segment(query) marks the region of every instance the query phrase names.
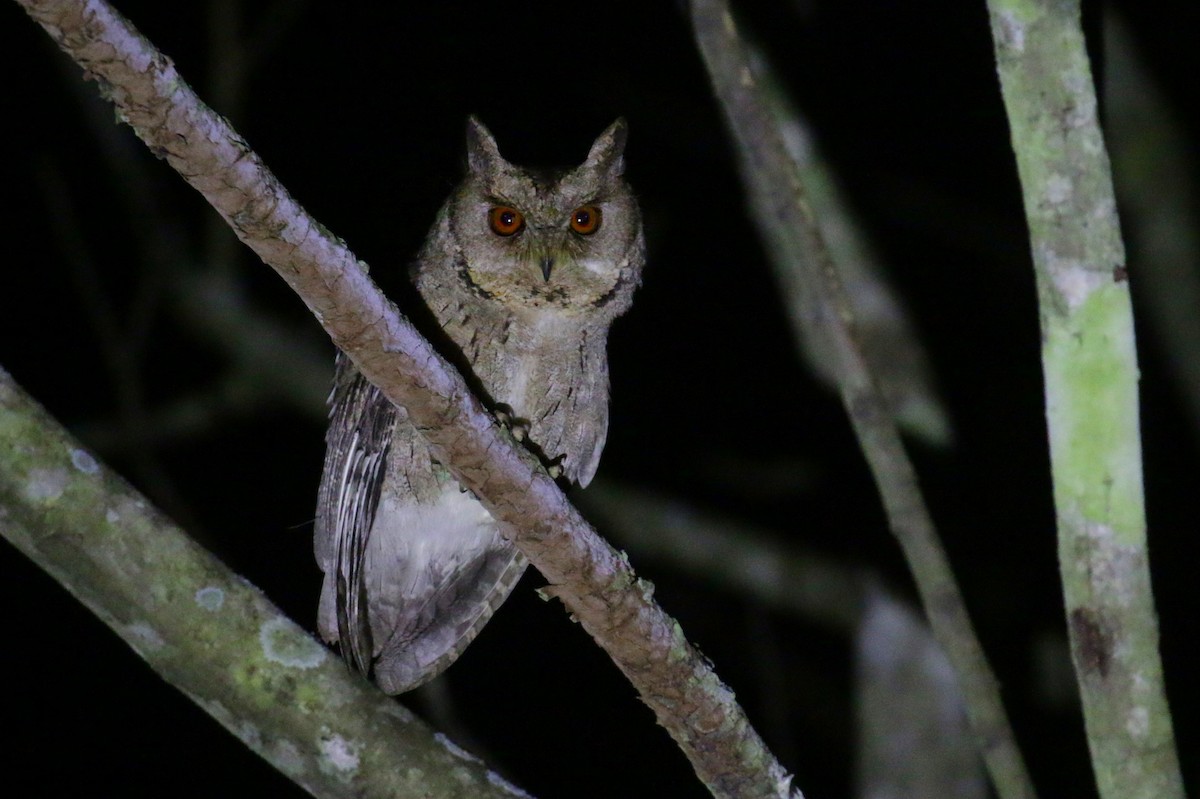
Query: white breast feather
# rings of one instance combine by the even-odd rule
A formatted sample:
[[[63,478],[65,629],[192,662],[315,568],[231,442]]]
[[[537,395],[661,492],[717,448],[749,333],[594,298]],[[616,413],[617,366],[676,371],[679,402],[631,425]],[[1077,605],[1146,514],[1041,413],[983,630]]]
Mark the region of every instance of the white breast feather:
[[[369,562],[367,572],[374,584],[370,588],[381,592],[385,584],[395,591],[399,580],[397,596],[421,595],[427,586],[421,584],[437,573],[444,573],[492,545],[499,535],[494,521],[473,495],[460,490],[457,484],[449,483],[435,502],[426,505],[400,500],[385,494],[381,499],[372,529],[368,549],[368,559],[380,559],[382,563]]]

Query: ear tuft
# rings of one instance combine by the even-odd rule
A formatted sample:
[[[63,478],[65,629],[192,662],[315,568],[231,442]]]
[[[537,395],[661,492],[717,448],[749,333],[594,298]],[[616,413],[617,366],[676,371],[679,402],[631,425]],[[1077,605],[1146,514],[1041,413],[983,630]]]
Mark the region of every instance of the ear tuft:
[[[624,170],[624,161],[623,156],[627,135],[627,125],[624,118],[618,118],[596,139],[592,146],[584,165],[605,173],[612,177],[620,176]]]
[[[467,157],[469,170],[477,176],[485,176],[495,174],[505,162],[500,153],[494,138],[490,132],[476,116],[472,115],[468,117],[466,130]]]

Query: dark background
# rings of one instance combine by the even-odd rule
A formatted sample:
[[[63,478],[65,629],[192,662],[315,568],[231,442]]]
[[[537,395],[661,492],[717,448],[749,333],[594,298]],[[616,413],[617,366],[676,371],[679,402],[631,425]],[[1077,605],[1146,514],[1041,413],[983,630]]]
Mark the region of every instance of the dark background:
[[[628,174],[643,202],[651,260],[633,311],[612,330],[613,417],[601,477],[635,484],[758,524],[783,540],[879,571],[896,591],[911,594],[910,581],[838,402],[799,365],[781,304],[750,222],[720,118],[679,3],[252,3],[234,14],[255,45],[243,99],[219,105],[206,3],[119,2],[117,6],[238,129],[300,202],[366,260],[385,285],[400,275],[461,169],[464,116],[478,113],[515,163],[575,164],[614,116],[629,119]],[[1037,643],[1064,635],[1046,449],[1033,275],[983,2],[844,2],[738,3],[746,26],[776,61],[915,319],[958,433],[954,448],[912,447],[928,500],[1003,688],[1021,744],[1043,797],[1094,797],[1078,708],[1046,701],[1038,686]],[[144,444],[114,441],[123,378],[110,367],[94,318],[98,297],[121,319],[149,306],[147,343],[135,361],[144,406],[153,411],[216,383],[231,365],[227,352],[180,321],[167,284],[180,269],[139,255],[139,226],[155,226],[181,264],[199,258],[212,212],[165,165],[139,153],[149,186],[113,172],[86,117],[79,73],[14,3],[0,4],[0,65],[8,149],[0,175],[8,246],[0,277],[0,364],[67,426],[97,437],[88,443],[301,623],[312,624],[320,575],[311,557],[311,520],[323,453],[321,416],[281,402],[226,412],[197,433]],[[6,776],[35,795],[303,795],[170,686],[42,572],[6,544],[0,545]],[[533,571],[445,679],[461,723],[499,769],[537,796],[705,796],[683,758],[624,679],[555,604],[537,601]],[[752,599],[716,589],[632,551],[632,560],[728,684],[808,796],[849,796],[852,764],[851,645],[845,633],[765,610]],[[1159,342],[1142,335],[1143,411],[1151,551],[1167,678],[1181,756],[1194,792],[1199,789],[1200,709],[1195,684],[1196,436],[1160,363]],[[1176,2],[1118,3],[1191,141],[1200,135],[1195,105],[1197,4]],[[256,306],[307,344],[332,348],[286,285],[238,248],[236,277]],[[791,490],[749,491],[759,475],[795,467]],[[147,212],[132,211],[122,196],[129,188],[153,199]],[[68,254],[77,244],[92,265],[85,271]]]

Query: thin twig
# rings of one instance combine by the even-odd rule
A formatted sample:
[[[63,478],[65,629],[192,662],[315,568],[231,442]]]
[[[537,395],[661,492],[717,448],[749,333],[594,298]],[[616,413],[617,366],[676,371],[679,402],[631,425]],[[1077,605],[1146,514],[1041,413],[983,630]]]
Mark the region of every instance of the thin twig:
[[[761,97],[728,5],[724,0],[693,0],[691,7],[696,38],[727,120],[746,165],[763,178],[764,206],[792,229],[807,262],[796,264],[796,288],[813,296],[834,353],[845,407],[881,495],[889,524],[907,559],[936,639],[944,648],[959,677],[975,736],[997,791],[1003,799],[1027,799],[1035,794],[1000,697],[997,683],[970,622],[963,599],[923,499],[912,464],[905,452],[896,423],[871,375],[855,333],[853,313],[827,251],[797,173]]]
[[[759,605],[785,612],[851,636],[861,621],[865,582],[871,577],[866,571],[817,553],[774,541],[767,532],[740,521],[705,512],[688,504],[630,486],[598,479],[579,495],[578,504],[615,542],[641,558],[657,559],[691,575],[694,579],[738,594]]]
[[[356,366],[391,400],[402,406],[461,484],[475,492],[493,516],[549,581],[548,593],[558,597],[627,676],[688,757],[700,777],[718,797],[776,797],[789,795],[790,778],[769,752],[728,689],[684,637],[681,628],[652,601],[653,587],[635,577],[626,560],[600,539],[569,503],[535,458],[513,444],[453,370],[382,295],[350,251],[301,209],[225,121],[206,108],[179,76],[174,67],[109,6],[98,0],[17,0],[91,76],[101,78],[120,115],[150,147],[200,191],[251,248],[293,287]]]
[[[1139,427],[1138,370],[1130,295],[1108,159],[1097,115],[1095,91],[1081,25],[1079,0],[988,0],[998,69],[1023,191],[1040,306],[1047,415],[1061,574],[1072,650],[1096,783],[1104,799],[1181,799],[1184,794],[1164,685],[1148,560]]]
[[[946,447],[954,437],[950,419],[934,384],[925,350],[900,296],[886,278],[882,266],[842,194],[835,172],[820,154],[816,135],[790,99],[783,84],[762,52],[751,49],[746,52],[763,103],[805,191],[809,207],[845,289],[865,357],[884,398],[904,432],[927,443]],[[798,345],[816,376],[836,390],[839,386],[834,348],[821,321],[818,298],[807,291],[795,265],[806,258],[805,237],[769,210],[772,201],[771,178],[744,164],[742,170],[756,224],[760,230]]]
[[[125,440],[138,440],[141,445],[127,450],[133,477],[157,503],[182,526],[201,540],[205,532],[194,511],[181,493],[152,442],[138,436],[146,427],[149,415],[142,372],[144,360],[140,348],[127,346],[128,337],[90,250],[81,233],[83,229],[61,171],[52,163],[44,162],[39,172],[38,184],[43,194],[55,245],[70,269],[75,287],[105,364],[116,403],[118,436]]]

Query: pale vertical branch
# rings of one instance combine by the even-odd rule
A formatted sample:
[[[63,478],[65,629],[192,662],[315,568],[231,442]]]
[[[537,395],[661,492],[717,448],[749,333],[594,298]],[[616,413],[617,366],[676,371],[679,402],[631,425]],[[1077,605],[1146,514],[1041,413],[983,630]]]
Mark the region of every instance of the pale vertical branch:
[[[1081,25],[1079,0],[988,0],[998,69],[1023,191],[1040,306],[1047,417],[1058,532],[1059,558],[1073,658],[1083,702],[1084,718],[1098,789],[1105,799],[1178,799],[1184,793],[1165,693],[1147,555],[1137,384],[1138,372],[1129,289],[1106,150],[1097,118],[1096,98]]]
[[[793,161],[789,158],[775,123],[764,104],[727,2],[720,0],[692,0],[691,9],[695,35],[736,144],[748,170],[759,176],[760,207],[791,229],[798,258],[793,265],[792,288],[815,298],[813,304],[834,356],[844,404],[883,501],[891,529],[904,552],[935,635],[953,665],[966,698],[971,725],[995,787],[1003,799],[1034,796],[1034,790],[1012,732],[995,678],[970,622],[960,590],[940,542],[892,414],[872,376],[858,338],[853,314]]]
[[[397,703],[378,692],[274,607],[260,592],[213,557],[71,438],[0,369],[0,452],[6,453],[0,472],[0,534],[49,573],[102,620],[158,672],[259,755],[318,798],[425,796],[501,799],[515,792],[480,764],[449,745]]]
[[[382,295],[347,247],[302,210],[225,120],[210,111],[181,79],[173,65],[102,0],[17,0],[92,77],[98,78],[124,121],[213,205],[240,238],[295,289],[337,344],[387,397],[403,407],[462,486],[471,489],[550,583],[547,593],[557,596],[636,687],[645,702],[683,750],[704,783],[718,797],[799,797],[790,789],[790,777],[765,746],[728,689],[685,638],[679,625],[652,602],[653,587],[635,576],[626,559],[598,538],[531,453],[515,445],[452,369]]]
[[[933,638],[926,623],[902,603],[877,586],[868,591],[862,621],[855,638],[856,660],[855,697],[857,725],[856,767],[857,795],[863,799],[986,799],[989,792],[977,750],[971,745],[962,697],[955,674],[944,653]]]

